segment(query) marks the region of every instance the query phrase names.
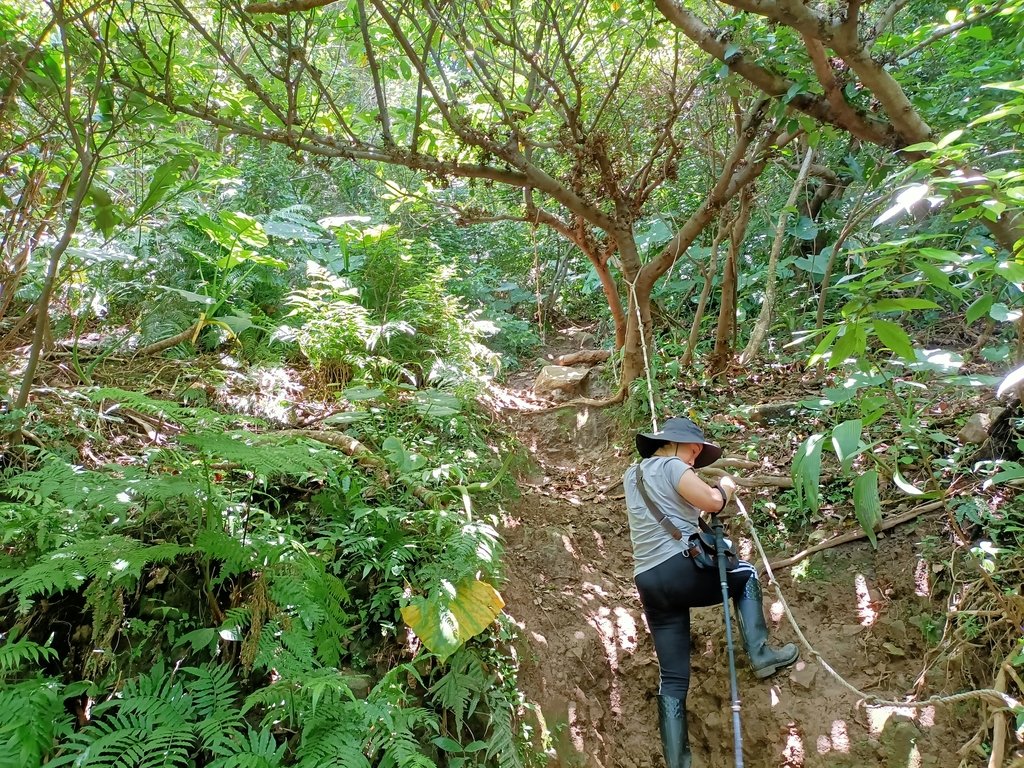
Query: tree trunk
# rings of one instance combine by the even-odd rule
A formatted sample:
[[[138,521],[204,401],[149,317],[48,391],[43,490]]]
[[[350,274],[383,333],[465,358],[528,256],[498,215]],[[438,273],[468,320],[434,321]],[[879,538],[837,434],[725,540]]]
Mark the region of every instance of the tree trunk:
[[[807,178],[814,155],[813,149],[808,147],[804,159],[784,208],[779,217],[777,229],[771,250],[768,264],[763,304],[747,345],[739,359],[740,365],[746,365],[758,356],[771,325],[776,297],[777,266],[785,236],[786,227],[789,219],[790,210],[795,206],[798,195]]]
[[[712,244],[709,262],[703,274],[705,279],[689,333],[686,350],[680,362],[680,366],[685,368],[691,366],[700,328],[713,285],[713,281],[718,269],[718,253],[720,245],[731,229],[735,219],[723,218]]]
[[[60,261],[76,230],[80,217],[82,205],[90,187],[95,160],[91,153],[86,152],[81,155],[81,168],[76,188],[63,234],[51,253],[42,291],[37,302],[36,323],[31,347],[21,387],[15,402],[15,410],[21,410],[27,405],[48,327],[48,319],[49,305]]]
[[[750,202],[752,192],[749,186],[741,197],[739,214],[733,226],[723,274],[720,306],[715,345],[710,362],[710,373],[713,377],[719,375],[727,369],[732,360],[732,346],[731,341],[736,318],[736,288],[738,276],[738,257],[740,248],[744,240],[750,215]]]

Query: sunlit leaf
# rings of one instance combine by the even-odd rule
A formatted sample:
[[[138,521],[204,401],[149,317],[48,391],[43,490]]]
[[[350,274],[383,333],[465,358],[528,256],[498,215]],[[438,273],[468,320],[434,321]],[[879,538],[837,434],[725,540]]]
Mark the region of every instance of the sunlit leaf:
[[[909,336],[899,324],[878,318],[873,318],[872,323],[876,336],[886,347],[899,356],[906,360],[912,361],[916,359],[912,342]]]
[[[484,631],[494,620],[504,607],[504,603],[498,591],[489,583],[475,579],[466,579],[455,586],[453,597],[440,589],[427,598],[414,598],[410,604],[400,609],[403,619],[428,650],[438,655],[442,660],[446,659],[467,641]]]
[[[870,470],[855,479],[853,497],[856,517],[867,536],[873,548],[877,548],[877,539],[875,531],[881,520],[881,508],[878,485],[879,476],[877,470]]]
[[[820,506],[820,484],[821,456],[824,438],[824,434],[815,434],[808,437],[797,450],[792,463],[792,476],[794,483],[794,491],[798,505],[805,505],[812,511],[817,511]]]
[[[925,184],[914,184],[900,192],[896,197],[895,203],[874,221],[875,226],[885,222],[906,211],[919,202],[926,196],[929,190],[929,185]]]
[[[840,461],[844,471],[849,471],[852,460],[860,453],[862,422],[859,418],[843,422],[834,428],[832,434],[832,444],[837,457]]]

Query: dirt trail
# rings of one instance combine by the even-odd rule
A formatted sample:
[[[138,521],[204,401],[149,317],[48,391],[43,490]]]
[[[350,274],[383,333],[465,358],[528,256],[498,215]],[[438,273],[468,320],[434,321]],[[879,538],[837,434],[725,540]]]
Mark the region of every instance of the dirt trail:
[[[536,709],[536,739],[547,748],[551,766],[592,766],[596,768],[651,768],[663,766],[656,718],[658,667],[632,579],[632,564],[621,486],[612,487],[630,461],[630,446],[615,445],[620,433],[609,412],[570,409],[539,415],[516,414],[510,419],[537,465],[534,473],[520,481],[522,497],[507,510],[505,608],[520,626],[521,690]],[[876,553],[863,543],[818,554],[809,577],[796,583],[789,573],[779,576],[789,602],[810,642],[860,689],[896,694],[912,690],[927,649],[918,618],[945,609],[928,595],[929,570],[918,546],[928,521],[900,529],[884,539]],[[769,681],[757,681],[747,670],[741,649],[738,656],[746,766],[754,768],[879,765],[889,768],[944,768],[960,762],[955,753],[979,725],[975,708],[910,711],[865,710],[822,669],[802,665]],[[688,705],[695,768],[725,768],[733,765],[727,667],[721,607],[692,611],[693,670]],[[773,636],[780,641],[796,640],[775,608]],[[513,394],[530,401],[530,375],[524,374],[511,384]],[[947,671],[935,668],[928,675],[929,692],[939,692]]]

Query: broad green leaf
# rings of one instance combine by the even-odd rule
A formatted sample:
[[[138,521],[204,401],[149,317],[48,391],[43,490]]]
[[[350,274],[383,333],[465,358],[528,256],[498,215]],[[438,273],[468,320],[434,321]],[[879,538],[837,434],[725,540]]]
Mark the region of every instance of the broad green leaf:
[[[872,323],[876,336],[886,347],[905,360],[914,361],[916,357],[911,339],[901,326],[897,323],[877,318],[873,318]]]
[[[138,220],[156,208],[177,181],[184,169],[188,167],[192,159],[184,154],[178,154],[162,164],[155,170],[146,196],[134,212],[133,219]]]
[[[939,305],[932,301],[918,298],[891,298],[889,299],[882,299],[871,304],[866,307],[866,311],[871,312],[880,312],[899,311],[919,309],[939,309]]]
[[[801,240],[812,240],[818,235],[818,226],[810,217],[803,216],[795,223],[790,230],[790,234]]]
[[[410,604],[400,609],[403,619],[425,646],[429,650],[445,660],[467,641],[479,634],[491,624],[504,607],[504,603],[498,591],[489,583],[471,578],[456,584],[453,597],[441,590],[427,598],[414,598]]]
[[[437,390],[424,390],[416,394],[414,404],[416,411],[425,416],[430,416],[438,418],[444,418],[456,415],[462,411],[462,405],[457,397]]]
[[[808,358],[808,365],[814,366],[824,355],[835,340],[840,329],[839,324],[831,327]]]
[[[852,461],[860,453],[862,425],[861,419],[854,419],[843,422],[834,428],[832,434],[832,445],[844,471],[849,471]]]
[[[873,548],[877,548],[877,539],[875,531],[881,520],[881,509],[878,485],[879,476],[877,470],[870,470],[857,478],[854,484],[853,500],[856,516],[861,526],[865,532]]]
[[[835,344],[828,362],[828,368],[833,368],[842,364],[849,358],[856,357],[863,353],[866,345],[866,333],[865,326],[858,322],[846,323],[844,333]]]
[[[400,439],[390,436],[383,441],[382,446],[388,457],[397,468],[401,474],[407,474],[423,467],[426,463],[426,458],[421,454],[408,451]]]
[[[994,297],[991,293],[982,296],[972,303],[967,310],[966,315],[966,322],[970,324],[974,323],[980,318],[987,315],[994,302]]]
[[[815,513],[820,507],[820,484],[821,456],[824,438],[824,434],[813,434],[806,439],[798,449],[792,463],[792,474],[797,504],[806,506]]]
[[[998,322],[1014,322],[1020,318],[1021,314],[1021,310],[1011,310],[1005,303],[997,302],[992,305],[989,312],[989,316]]]
[[[93,186],[89,192],[93,205],[94,218],[93,223],[96,229],[107,239],[111,237],[114,229],[120,221],[110,194],[99,186]]]
[[[949,294],[961,300],[964,292],[952,285],[948,275],[937,267],[926,262],[916,260],[915,265],[922,273],[932,285]]]
[[[267,247],[269,240],[264,231],[260,222],[248,214],[238,211],[224,211],[219,214],[219,221],[235,235],[237,240],[255,248]]]
[[[1000,464],[1000,471],[984,483],[984,487],[987,487],[1017,480],[1024,479],[1024,467],[1017,462],[1005,461]]]
[[[354,402],[373,400],[378,399],[384,395],[384,390],[377,388],[370,388],[363,386],[355,386],[344,389],[342,395],[348,400]]]
[[[1014,261],[1002,261],[996,267],[996,272],[1001,275],[1010,282],[1018,284],[1024,283],[1024,265]]]

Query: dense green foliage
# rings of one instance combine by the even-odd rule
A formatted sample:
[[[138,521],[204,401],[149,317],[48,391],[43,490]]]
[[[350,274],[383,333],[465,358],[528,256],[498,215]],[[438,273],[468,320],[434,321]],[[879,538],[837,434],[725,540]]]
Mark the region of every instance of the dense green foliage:
[[[402,3],[70,2],[0,2],[0,346],[7,403],[0,490],[0,766],[515,766],[529,761],[507,618],[498,617],[501,549],[494,512],[513,451],[478,403],[493,377],[530,362],[546,332],[579,324],[614,355],[605,384],[627,398],[626,418],[641,423],[655,410],[713,416],[706,380],[757,383],[761,355],[823,385],[797,405],[809,413],[807,429],[794,431],[793,489],[773,522],[786,534],[815,522],[828,494],[848,504],[874,544],[884,497],[941,498],[971,471],[1000,492],[1022,476],[1019,411],[999,450],[979,457],[924,421],[940,400],[985,391],[1024,353],[1024,184],[1022,180],[1024,9],[1018,1],[963,6],[758,2],[622,4],[618,1]],[[968,491],[951,519],[1007,547],[977,551],[987,570],[1018,554],[1024,524],[1010,503]],[[481,594],[485,604],[471,632],[454,618]]]

